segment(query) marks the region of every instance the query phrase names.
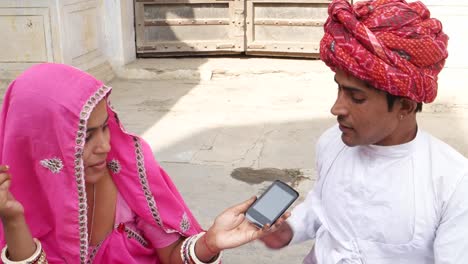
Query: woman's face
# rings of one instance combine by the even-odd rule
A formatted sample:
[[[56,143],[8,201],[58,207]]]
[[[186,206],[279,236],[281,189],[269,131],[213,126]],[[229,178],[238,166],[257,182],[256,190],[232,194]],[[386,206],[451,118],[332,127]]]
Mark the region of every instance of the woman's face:
[[[85,178],[86,183],[96,183],[108,173],[106,159],[111,148],[110,145],[110,132],[108,126],[108,117],[106,100],[104,99],[99,102],[91,113],[87,124],[86,139],[83,155]]]

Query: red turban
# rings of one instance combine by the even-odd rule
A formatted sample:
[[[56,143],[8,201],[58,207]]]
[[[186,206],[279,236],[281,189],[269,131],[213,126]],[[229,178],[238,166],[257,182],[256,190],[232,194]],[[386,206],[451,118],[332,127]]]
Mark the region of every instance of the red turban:
[[[443,67],[448,54],[447,49],[448,36],[442,32],[442,23],[436,19],[430,18],[430,13],[426,6],[420,2],[407,3],[403,0],[386,0],[364,1],[358,2],[353,6],[345,0],[335,0],[328,6],[329,17],[324,26],[325,34],[320,44],[320,57],[332,70],[341,69],[379,89],[394,95],[406,97],[418,102],[431,103],[437,95],[437,76]]]

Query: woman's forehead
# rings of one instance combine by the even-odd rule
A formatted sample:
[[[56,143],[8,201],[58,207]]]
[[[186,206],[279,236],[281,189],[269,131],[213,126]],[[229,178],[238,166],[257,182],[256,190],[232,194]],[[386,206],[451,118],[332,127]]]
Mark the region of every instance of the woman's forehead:
[[[104,98],[97,104],[91,113],[87,123],[87,129],[102,125],[107,119],[108,115],[107,110],[107,106],[106,99]]]

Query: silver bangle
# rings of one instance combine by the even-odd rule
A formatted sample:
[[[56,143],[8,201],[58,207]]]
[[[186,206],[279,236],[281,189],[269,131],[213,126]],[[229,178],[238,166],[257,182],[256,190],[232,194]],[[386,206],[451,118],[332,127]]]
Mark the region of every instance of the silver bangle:
[[[205,232],[201,232],[195,236],[193,241],[190,245],[189,252],[190,252],[190,256],[192,260],[195,264],[220,264],[221,262],[222,256],[222,252],[221,252],[217,255],[216,259],[211,262],[207,263],[200,261],[196,255],[195,250],[195,245],[198,240],[205,234]]]
[[[34,241],[36,245],[36,249],[32,256],[24,260],[20,261],[12,261],[8,259],[7,254],[7,246],[5,246],[2,250],[1,255],[1,259],[4,264],[30,264],[34,263],[40,258],[42,250],[42,247],[40,242],[38,239],[34,238]]]

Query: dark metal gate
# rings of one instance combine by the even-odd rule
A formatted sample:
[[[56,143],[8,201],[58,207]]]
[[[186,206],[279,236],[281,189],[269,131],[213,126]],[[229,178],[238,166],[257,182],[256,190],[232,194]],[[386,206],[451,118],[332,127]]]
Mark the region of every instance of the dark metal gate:
[[[135,0],[135,6],[137,53],[139,57],[173,56],[219,54],[238,54],[243,53],[255,55],[317,57],[319,49],[319,42],[323,34],[323,24],[327,16],[327,8],[331,0]]]

